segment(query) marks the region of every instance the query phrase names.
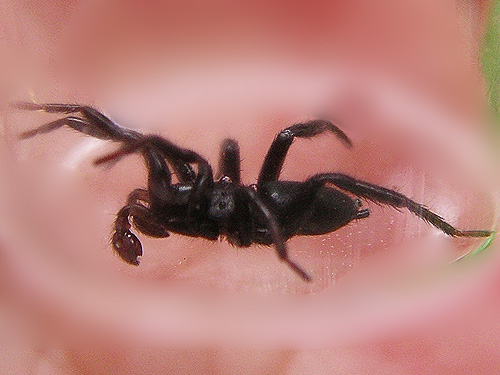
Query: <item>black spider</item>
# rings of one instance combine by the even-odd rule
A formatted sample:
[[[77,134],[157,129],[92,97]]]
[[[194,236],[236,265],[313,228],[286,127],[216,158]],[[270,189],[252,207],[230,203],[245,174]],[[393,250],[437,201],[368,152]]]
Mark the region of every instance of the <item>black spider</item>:
[[[247,186],[241,184],[239,146],[235,140],[227,139],[222,143],[218,176],[220,180],[214,181],[212,169],[208,162],[196,152],[179,147],[168,140],[156,135],[144,135],[138,132],[120,127],[101,113],[91,107],[72,104],[40,104],[24,102],[17,102],[12,105],[21,110],[40,110],[51,113],[79,113],[81,116],[67,116],[23,133],[20,138],[26,139],[41,133],[49,132],[65,125],[96,138],[120,142],[122,146],[118,150],[96,160],[95,165],[118,160],[129,153],[140,152],[145,160],[148,173],[148,189],[137,189],[129,194],[126,205],[117,213],[112,240],[112,245],[117,254],[127,263],[138,265],[142,250],[141,242],[131,231],[130,218],[138,231],[152,237],[169,237],[169,232],[215,240],[224,235],[231,244],[241,247],[247,247],[254,243],[275,246],[279,257],[283,261],[305,281],[311,281],[310,276],[298,265],[289,258],[285,241],[296,235],[318,235],[332,232],[354,220],[369,217],[369,209],[361,209],[361,201],[327,185],[333,185],[356,196],[398,208],[404,207],[417,216],[451,236],[476,237],[488,237],[494,232],[485,230],[458,230],[424,206],[395,191],[359,180],[344,174],[334,173],[317,174],[303,182],[278,180],[287,153],[295,137],[309,138],[327,131],[334,133],[347,147],[352,146],[351,140],[337,127],[328,121],[318,120],[295,124],[281,131],[274,140],[266,156],[256,184]],[[180,181],[173,184],[171,168]]]

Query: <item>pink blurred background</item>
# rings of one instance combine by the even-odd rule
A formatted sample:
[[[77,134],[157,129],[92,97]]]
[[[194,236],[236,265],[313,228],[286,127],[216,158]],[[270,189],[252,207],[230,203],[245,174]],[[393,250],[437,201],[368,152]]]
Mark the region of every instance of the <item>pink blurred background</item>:
[[[210,244],[170,237],[167,243],[144,240],[150,250],[140,269],[129,270],[107,248],[108,226],[127,193],[144,182],[140,162],[134,158],[109,170],[93,169],[91,160],[108,146],[67,131],[20,146],[15,135],[49,117],[13,112],[4,105],[13,98],[28,99],[29,88],[40,101],[84,102],[98,105],[123,125],[168,134],[169,138],[184,146],[194,148],[215,163],[220,141],[228,135],[237,138],[242,146],[244,182],[252,183],[272,136],[287,125],[308,116],[325,115],[338,119],[357,145],[352,155],[330,140],[296,143],[284,172],[285,178],[302,179],[325,168],[339,170],[400,190],[420,201],[426,200],[459,227],[490,228],[496,216],[498,179],[490,166],[498,156],[483,150],[490,127],[478,54],[490,4],[486,1],[376,1],[254,2],[230,2],[92,1],[55,2],[4,1],[0,7],[1,69],[2,141],[0,168],[8,179],[0,188],[3,213],[0,217],[2,316],[2,373],[121,374],[145,373],[278,374],[447,374],[496,374],[499,363],[499,261],[495,246],[478,261],[437,273],[431,266],[446,264],[475,245],[463,240],[450,244],[412,216],[373,205],[369,225],[344,230],[327,237],[291,240],[294,256],[321,277],[311,288],[294,279],[267,249],[237,251],[224,244]],[[322,296],[313,302],[280,300],[290,294]],[[270,295],[269,306],[254,307],[254,292]],[[201,286],[218,290],[213,296],[189,288]],[[232,292],[238,292],[236,299],[225,299]],[[336,292],[337,282],[348,287]]]

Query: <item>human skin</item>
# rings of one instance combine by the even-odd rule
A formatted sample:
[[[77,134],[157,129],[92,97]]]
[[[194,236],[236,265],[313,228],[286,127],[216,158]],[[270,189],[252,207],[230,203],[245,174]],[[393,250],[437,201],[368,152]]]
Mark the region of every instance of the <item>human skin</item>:
[[[24,78],[33,76],[36,100],[94,102],[122,124],[146,131],[159,132],[183,146],[195,149],[215,164],[220,141],[228,135],[238,139],[242,148],[244,181],[253,183],[265,152],[275,133],[292,122],[321,113],[339,120],[356,143],[352,153],[326,137],[294,144],[284,172],[285,178],[302,179],[326,167],[401,190],[422,202],[431,195],[435,208],[440,197],[451,195],[458,212],[448,209],[457,227],[491,227],[492,210],[482,204],[488,194],[445,171],[444,161],[431,163],[408,146],[426,117],[420,117],[419,109],[429,107],[417,99],[424,97],[439,108],[429,113],[445,129],[482,134],[484,101],[479,73],[470,62],[476,57],[481,19],[458,18],[454,2],[408,2],[404,5],[389,1],[345,6],[320,3],[284,10],[276,2],[261,8],[229,7],[207,19],[203,8],[173,10],[160,4],[138,5],[133,2],[106,5],[6,3],[4,23],[12,39],[7,44],[15,53],[35,59]],[[65,130],[21,146],[15,138],[21,117],[20,131],[40,124],[42,115],[6,112],[6,170],[12,173],[12,164],[31,173],[19,175],[28,193],[35,187],[55,188],[45,180],[48,173],[62,186],[51,200],[41,193],[21,197],[27,207],[18,209],[21,222],[39,227],[32,238],[49,238],[50,256],[45,269],[32,258],[37,254],[12,254],[15,239],[3,237],[7,311],[24,310],[31,325],[25,334],[23,366],[38,366],[39,371],[69,373],[134,373],[146,367],[149,373],[267,373],[412,373],[456,367],[455,373],[486,372],[495,357],[497,337],[486,330],[498,324],[487,317],[499,308],[490,304],[497,286],[491,265],[452,283],[439,284],[436,292],[417,296],[423,314],[395,322],[385,319],[382,329],[369,330],[370,318],[344,320],[353,333],[326,337],[289,326],[291,333],[280,338],[266,337],[266,332],[231,334],[212,337],[206,331],[184,330],[190,306],[180,299],[169,303],[179,306],[177,321],[170,316],[154,317],[153,307],[167,309],[170,305],[148,306],[156,298],[177,298],[166,286],[200,286],[240,293],[239,298],[261,291],[282,297],[292,293],[323,293],[344,275],[366,281],[363,272],[347,272],[371,254],[433,231],[411,216],[371,205],[372,217],[329,237],[290,240],[292,254],[315,274],[315,284],[305,285],[277,261],[272,249],[236,250],[222,243],[212,244],[173,236],[163,241],[143,241],[148,246],[141,267],[131,269],[115,258],[105,244],[114,215],[128,192],[144,183],[139,159],[130,158],[107,170],[93,168],[89,162],[108,147]],[[108,321],[114,316],[121,317],[127,298],[147,294],[146,286],[153,290],[136,312],[147,314]],[[78,281],[70,282],[52,268],[50,260],[59,256],[77,269]],[[36,218],[27,223],[25,212],[44,212],[50,225],[43,226]],[[86,282],[85,276],[101,280],[108,273],[115,289]],[[336,249],[346,245],[365,249],[348,253],[347,266]],[[164,338],[170,327],[153,325],[169,320],[179,324],[181,330]],[[85,309],[105,302],[113,291],[120,295],[105,309]],[[407,312],[408,305],[391,299],[390,310]],[[423,181],[423,170],[434,176],[444,173],[442,182]],[[449,323],[445,318],[453,308],[462,308],[460,316]],[[464,37],[456,26],[457,18],[473,32]],[[307,312],[289,318],[308,327]],[[388,104],[395,97],[403,97],[395,115]],[[16,76],[5,78],[16,90],[20,85]],[[484,316],[485,323],[470,323],[471,316]],[[430,145],[426,152],[435,156],[440,147]],[[456,184],[467,189],[460,194],[450,189]],[[88,306],[78,292],[90,292]],[[323,274],[326,263],[338,271]],[[426,16],[426,33],[417,14]],[[474,295],[475,309],[465,309]],[[134,350],[135,345],[151,349],[146,352]],[[33,297],[48,296],[51,304]],[[5,362],[15,364],[9,351]],[[68,291],[57,288],[63,279]],[[450,361],[435,356],[443,351]],[[258,328],[258,319],[246,323]],[[425,246],[438,246],[432,238]],[[141,325],[146,316],[153,323]],[[467,352],[470,363],[461,362]],[[397,133],[398,125],[409,128]],[[206,322],[213,329],[220,323]],[[386,136],[391,128],[397,136]]]

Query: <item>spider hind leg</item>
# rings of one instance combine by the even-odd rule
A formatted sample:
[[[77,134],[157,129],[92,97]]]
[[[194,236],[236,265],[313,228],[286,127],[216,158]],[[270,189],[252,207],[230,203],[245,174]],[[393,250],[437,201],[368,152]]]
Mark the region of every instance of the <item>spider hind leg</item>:
[[[324,173],[312,177],[310,181],[330,183],[343,190],[378,203],[398,208],[405,208],[415,215],[452,237],[489,237],[495,232],[488,230],[460,230],[451,225],[440,216],[433,212],[423,205],[412,200],[404,195],[393,190],[365,182],[343,174],[335,173]]]

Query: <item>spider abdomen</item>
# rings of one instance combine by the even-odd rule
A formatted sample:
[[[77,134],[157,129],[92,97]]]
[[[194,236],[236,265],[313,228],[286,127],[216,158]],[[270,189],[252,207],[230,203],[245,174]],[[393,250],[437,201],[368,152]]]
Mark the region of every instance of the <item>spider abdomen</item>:
[[[358,200],[353,199],[339,190],[327,187],[323,187],[317,193],[311,205],[308,215],[304,217],[303,223],[297,233],[299,235],[314,235],[325,234],[336,230],[344,226],[357,217],[359,206]]]
[[[331,232],[345,225],[358,216],[359,202],[338,190],[324,186],[315,190],[309,188],[307,183],[295,181],[276,181],[265,184],[262,188],[262,193],[266,202],[275,214],[282,228],[286,238],[296,235],[316,235]]]

